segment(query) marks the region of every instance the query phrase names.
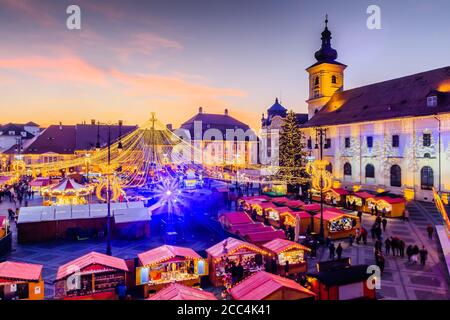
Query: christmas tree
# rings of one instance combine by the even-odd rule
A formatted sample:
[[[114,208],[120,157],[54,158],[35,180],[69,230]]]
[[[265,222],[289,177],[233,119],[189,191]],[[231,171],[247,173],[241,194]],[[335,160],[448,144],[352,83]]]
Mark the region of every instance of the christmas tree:
[[[278,175],[279,179],[287,183],[288,187],[288,192],[298,192],[298,186],[307,182],[307,176],[305,169],[306,158],[307,154],[304,149],[303,136],[299,128],[296,115],[293,111],[289,111],[280,131],[279,150],[279,157],[280,167],[278,171]]]

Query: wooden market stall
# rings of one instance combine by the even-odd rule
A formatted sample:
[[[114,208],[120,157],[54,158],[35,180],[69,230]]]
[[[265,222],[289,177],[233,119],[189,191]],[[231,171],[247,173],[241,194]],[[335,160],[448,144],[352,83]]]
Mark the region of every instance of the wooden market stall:
[[[329,210],[329,208],[325,208],[323,213],[324,229],[324,237],[327,238],[328,236],[332,239],[340,239],[349,237],[352,233],[354,236],[356,232],[356,228],[359,228],[359,219],[353,215],[347,214],[343,212],[336,212],[336,210]],[[314,215],[314,231],[318,232],[320,229],[320,214]]]
[[[292,200],[288,202],[287,201],[286,206],[295,211],[296,210],[303,210],[303,206],[306,204],[303,201],[299,200]]]
[[[178,283],[173,283],[146,299],[147,300],[162,300],[166,301],[175,300],[187,300],[191,301],[196,300],[201,300],[205,301],[214,300],[218,300],[214,294],[210,292],[201,289],[183,285]]]
[[[42,265],[17,262],[8,261],[0,263],[0,300],[44,300],[44,282],[42,276]]]
[[[244,196],[239,198],[238,201],[238,207],[242,207],[246,212],[251,212],[252,209],[251,204],[256,203],[262,202],[266,202],[270,199],[269,197],[264,195],[259,195],[261,196]]]
[[[261,221],[265,221],[267,217],[267,210],[270,209],[275,209],[277,206],[271,202],[260,202],[256,203],[252,203],[252,209],[255,214],[256,215],[251,214],[254,219],[254,220]]]
[[[271,199],[271,202],[277,205],[278,206],[285,206],[290,200],[286,197],[282,196],[284,197],[275,197]]]
[[[272,207],[274,208],[270,208],[266,209],[266,216],[269,223],[271,225],[275,227],[280,228],[282,225],[282,216],[286,215],[292,212],[291,208],[285,207]]]
[[[233,300],[247,300],[251,301],[260,300],[315,300],[316,294],[302,286],[293,280],[263,271],[260,271],[250,276],[239,283],[229,290]]]
[[[42,188],[48,187],[51,183],[51,182],[50,178],[44,177],[38,177],[30,182],[29,185],[30,186],[32,191],[36,192],[40,192]]]
[[[343,268],[320,271],[316,273],[308,275],[307,279],[311,285],[312,290],[317,296],[317,300],[345,300],[368,299],[376,299],[376,292],[374,288],[369,288],[367,282],[367,281],[371,274],[367,272],[369,265],[356,265],[354,266],[347,266]]]
[[[346,196],[346,207],[349,209],[355,209],[355,211],[370,212],[370,208],[369,210],[367,204],[367,199],[373,198],[375,196],[372,194],[367,192],[361,191],[363,192],[357,192],[350,194]]]
[[[231,276],[230,273],[230,266],[240,262],[244,268],[244,275],[249,275],[253,273],[264,269],[265,258],[270,256],[269,252],[253,244],[229,237],[206,250],[208,257],[209,268],[210,272],[209,274],[211,283],[215,286],[221,286],[228,282]]]
[[[387,196],[381,197],[374,197],[367,199],[367,204],[368,212],[371,212],[372,208],[376,208],[376,210],[381,216],[385,211],[385,216],[388,217],[394,218],[398,217],[402,217],[406,208],[406,200],[400,197],[396,198]]]
[[[324,202],[328,204],[332,204],[337,206],[344,207],[346,203],[346,199],[347,195],[351,192],[342,188],[331,188],[330,190],[324,193]]]
[[[283,239],[275,239],[262,245],[262,247],[269,251],[272,255],[276,257],[278,269],[278,274],[287,276],[284,272],[287,260],[289,266],[289,274],[293,274],[303,272],[307,272],[308,266],[307,261],[305,255],[306,252],[312,251],[307,247],[295,242]]]
[[[190,286],[200,286],[200,277],[208,275],[208,262],[190,248],[164,245],[138,255],[139,265],[136,269],[136,285],[141,286],[143,290],[144,297],[148,297],[150,293],[154,293],[170,284],[175,282]]]
[[[320,204],[314,203],[310,203],[312,204],[306,204],[303,206],[303,210],[309,212],[313,214],[315,214],[321,210],[321,208]]]
[[[0,257],[4,256],[10,253],[12,249],[12,233],[10,229],[10,225],[8,217],[4,216],[0,216]]]
[[[246,241],[253,244],[260,245],[269,241],[276,239],[286,239],[286,235],[284,231],[282,230],[276,230],[272,227],[268,227],[269,229],[263,231],[253,232],[249,232],[242,238]]]
[[[91,252],[59,267],[55,281],[55,298],[66,300],[111,300],[118,299],[115,290],[118,285],[127,283],[127,279],[129,270],[125,260],[96,252]]]
[[[305,234],[309,226],[310,228],[313,223],[313,216],[309,213],[305,211],[292,211],[282,215],[283,227],[284,229],[295,228],[296,224],[296,221],[297,217],[300,218],[300,232],[301,234]]]
[[[251,224],[254,222],[253,221],[247,213],[243,212],[228,212],[220,214],[218,219],[222,226],[226,231],[228,231],[234,227],[241,225]]]

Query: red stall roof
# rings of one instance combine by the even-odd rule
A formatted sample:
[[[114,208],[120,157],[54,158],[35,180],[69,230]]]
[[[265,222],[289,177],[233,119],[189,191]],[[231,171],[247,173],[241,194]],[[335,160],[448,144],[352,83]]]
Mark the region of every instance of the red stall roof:
[[[296,291],[305,298],[315,297],[315,294],[294,281],[283,277],[262,271],[260,271],[248,277],[232,288],[230,292],[233,299],[236,300],[263,300],[269,296],[280,290],[286,289]]]
[[[261,248],[255,245],[235,238],[229,237],[211,247],[206,250],[207,253],[214,258],[219,258],[228,254],[232,253],[240,248],[244,247],[247,249],[256,253],[261,253]],[[226,247],[226,253],[224,250],[224,244],[226,244],[225,249]]]
[[[252,233],[257,233],[264,232],[273,231],[273,228],[262,224],[261,226],[256,228],[238,229],[237,232],[241,237],[245,236]]]
[[[67,263],[59,267],[57,273],[56,280],[59,280],[71,275],[77,271],[77,269],[82,270],[90,266],[95,265],[100,265],[106,267],[125,271],[129,271],[127,266],[125,260],[115,257],[110,256],[96,252],[92,252],[85,255]]]
[[[306,211],[320,211],[320,204],[312,203],[314,204],[308,204],[303,206],[303,209]]]
[[[271,202],[278,204],[285,204],[290,201],[287,197],[278,197],[276,198],[272,198]]]
[[[378,201],[381,200],[385,201],[390,204],[402,203],[406,201],[404,198],[394,198],[386,196],[384,197],[380,197],[374,198]]]
[[[281,230],[273,230],[271,227],[271,230],[264,231],[262,232],[248,233],[245,237],[249,242],[254,243],[262,243],[270,241],[278,238],[285,239],[286,237],[285,232]]]
[[[292,209],[288,208],[290,207],[285,206],[283,207],[276,207],[273,209],[279,213],[288,212],[292,212]]]
[[[354,195],[360,198],[365,199],[372,198],[375,196],[367,192],[357,192],[355,193],[354,194]]]
[[[187,286],[180,284],[175,283],[171,284],[154,295],[145,300],[218,300],[213,293],[205,291],[195,288]]]
[[[349,194],[349,191],[342,188],[332,188],[331,190],[338,194],[339,195],[345,195]]]
[[[50,183],[50,178],[36,178],[36,179],[30,182],[29,185],[33,187],[37,187],[48,186]]]
[[[304,206],[306,204],[303,201],[299,200],[292,200],[288,202],[287,201],[286,206],[287,206],[291,208],[300,208]]]
[[[167,245],[164,245],[148,251],[137,255],[142,265],[151,265],[157,263],[177,257],[180,257],[192,259],[201,259],[201,256],[196,253],[193,249],[184,247],[171,246]]]
[[[254,203],[254,204],[259,206],[263,209],[273,208],[277,208],[277,207],[274,203],[270,202],[262,202],[258,203]]]
[[[43,266],[36,264],[32,264],[17,262],[8,261],[0,263],[0,278],[5,278],[10,279],[32,281],[38,281],[41,276]]]
[[[334,220],[335,219],[342,216],[351,216],[343,212],[338,212],[329,210],[329,208],[325,208],[323,214],[323,219],[326,221]],[[319,219],[320,219],[320,215],[317,215],[313,217]]]
[[[299,249],[309,251],[311,250],[307,247],[295,242],[289,240],[283,239],[275,239],[267,243],[263,244],[263,247],[274,253],[279,254],[284,251],[292,249]]]
[[[221,218],[228,220],[228,221],[231,225],[244,224],[252,223],[253,222],[252,220],[246,213],[242,212],[229,212],[227,213],[223,213],[221,216]]]
[[[306,219],[311,218],[311,214],[310,214],[305,211],[292,211],[288,213],[294,217],[298,216],[302,219]]]

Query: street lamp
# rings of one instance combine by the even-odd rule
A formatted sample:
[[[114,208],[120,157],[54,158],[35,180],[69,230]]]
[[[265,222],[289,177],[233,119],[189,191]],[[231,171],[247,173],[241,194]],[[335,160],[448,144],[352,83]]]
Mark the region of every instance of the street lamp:
[[[108,156],[107,181],[106,199],[107,203],[107,243],[106,254],[110,256],[112,255],[111,236],[111,182],[110,175],[112,174],[111,169],[111,126],[115,124],[101,124],[108,127],[108,138],[107,142]],[[100,141],[100,122],[98,122],[97,127],[97,139],[96,148],[98,152],[101,148]],[[119,121],[118,123],[119,127],[119,138],[118,151],[121,152],[123,148],[121,141],[121,129],[123,122]]]
[[[315,127],[316,135],[316,140],[315,149],[319,149],[319,158],[322,163],[323,159],[323,151],[324,147],[327,148],[329,147],[328,144],[324,145],[324,141],[328,140],[327,139],[327,129],[325,128],[317,127],[316,129]],[[324,233],[323,210],[323,200],[324,182],[324,178],[322,174],[321,173],[319,179],[320,195],[320,227],[319,234],[321,239],[324,240]]]

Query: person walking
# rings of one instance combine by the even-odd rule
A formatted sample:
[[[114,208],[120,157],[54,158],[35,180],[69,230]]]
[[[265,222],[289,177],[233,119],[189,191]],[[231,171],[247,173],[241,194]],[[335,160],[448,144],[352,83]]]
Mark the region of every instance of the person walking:
[[[424,245],[420,251],[419,250],[420,260],[420,264],[423,266],[425,266],[428,254],[428,252],[425,247]]]
[[[335,254],[335,246],[332,242],[329,246],[329,260],[334,260]]]
[[[406,244],[405,243],[403,240],[399,240],[398,249],[399,249],[399,253],[400,257],[404,258],[405,248]]]
[[[359,246],[360,243],[361,237],[361,232],[360,228],[356,228],[355,235],[356,242]]]
[[[386,218],[383,218],[382,221],[383,232],[387,231],[386,230],[387,222],[388,222]]]
[[[286,277],[289,275],[290,267],[289,262],[290,261],[286,260],[284,268],[285,277]]]
[[[433,226],[430,224],[428,225],[426,230],[427,230],[429,240],[433,240],[433,236],[434,230]]]
[[[380,251],[378,261],[378,265],[382,274],[383,274],[385,267],[385,259],[381,252]]]
[[[416,264],[418,263],[418,258],[420,251],[418,246],[416,244],[413,248],[412,253],[413,253],[412,258],[413,263]]]
[[[398,242],[397,238],[391,237],[391,243],[392,255],[395,256],[396,256],[398,248]]]
[[[354,236],[351,234],[349,237],[349,246],[352,247],[353,245],[354,240]]]
[[[388,255],[390,254],[391,245],[391,241],[388,237],[385,241],[385,254]]]
[[[403,213],[403,221],[408,221],[409,223],[409,210],[407,209],[405,209]]]
[[[359,219],[360,224],[362,224],[362,216],[363,214],[361,210],[359,210],[357,214],[357,215]]]
[[[406,250],[406,253],[408,258],[408,262],[411,262],[412,257],[413,253],[413,249],[412,245],[409,245]]]
[[[337,248],[336,249],[337,259],[340,260],[341,260],[343,251],[343,249],[341,245],[341,243],[339,243]]]

